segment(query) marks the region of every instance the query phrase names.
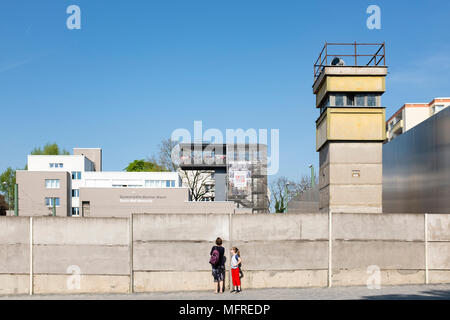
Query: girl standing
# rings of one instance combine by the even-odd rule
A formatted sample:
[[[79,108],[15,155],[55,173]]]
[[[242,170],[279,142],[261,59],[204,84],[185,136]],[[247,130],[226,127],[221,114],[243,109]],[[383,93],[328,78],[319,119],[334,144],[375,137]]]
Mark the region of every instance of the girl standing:
[[[232,275],[233,289],[231,292],[240,293],[241,291],[240,270],[241,261],[240,254],[238,248],[234,247],[230,250],[232,256],[231,261],[231,271]]]

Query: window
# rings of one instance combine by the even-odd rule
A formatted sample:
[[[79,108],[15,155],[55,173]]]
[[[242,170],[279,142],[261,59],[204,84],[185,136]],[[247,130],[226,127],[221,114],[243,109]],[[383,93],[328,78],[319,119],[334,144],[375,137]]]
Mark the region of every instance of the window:
[[[335,105],[338,106],[344,106],[344,95],[342,94],[336,94],[335,99]]]
[[[81,180],[81,172],[72,172],[72,180]]]
[[[60,180],[58,179],[46,179],[45,182],[46,188],[49,189],[59,189],[60,187]]]
[[[45,200],[45,205],[48,207],[54,207],[52,206],[59,207],[60,205],[60,198],[54,198],[46,197]]]
[[[72,197],[77,198],[79,198],[79,189],[73,189],[72,192]]]
[[[375,106],[377,105],[376,100],[376,95],[373,94],[369,94],[367,97],[367,106]]]
[[[434,107],[433,105],[432,112],[433,114],[437,113],[444,109],[446,107],[443,105],[435,105]]]
[[[146,180],[145,183],[145,187],[148,188],[174,188],[176,185],[176,181],[174,180]]]
[[[366,105],[365,100],[365,95],[359,94],[357,94],[355,98],[356,99],[356,103],[355,106],[362,107],[360,106],[364,106]]]
[[[72,216],[78,216],[76,217],[80,216],[80,209],[76,207],[74,208],[72,208]]]
[[[354,101],[355,97],[353,94],[348,94],[346,98],[347,98],[347,102],[346,105],[348,106],[352,106],[354,105]]]
[[[63,168],[63,163],[49,163],[49,167],[52,168]]]
[[[327,95],[325,99],[321,102],[320,107],[320,113],[324,112],[329,105],[330,107],[330,97]],[[259,157],[258,159],[260,159]]]

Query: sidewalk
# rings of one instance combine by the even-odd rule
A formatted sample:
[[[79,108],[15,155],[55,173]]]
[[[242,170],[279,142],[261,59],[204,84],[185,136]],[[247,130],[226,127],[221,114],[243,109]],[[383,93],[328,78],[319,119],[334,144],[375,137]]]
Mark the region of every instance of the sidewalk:
[[[160,293],[113,294],[92,294],[66,295],[0,296],[0,300],[17,299],[40,299],[87,300],[180,300],[351,300],[358,299],[387,300],[416,299],[423,300],[429,299],[450,300],[450,284],[442,285],[417,285],[389,286],[371,290],[366,287],[344,287],[322,288],[277,289],[258,289],[246,290],[238,294],[231,294],[228,292],[217,295],[211,292],[182,292]]]

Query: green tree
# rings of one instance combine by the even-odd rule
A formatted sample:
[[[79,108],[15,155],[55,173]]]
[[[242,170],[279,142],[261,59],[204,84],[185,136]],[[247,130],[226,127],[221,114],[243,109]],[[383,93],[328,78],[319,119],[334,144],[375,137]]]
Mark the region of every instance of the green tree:
[[[67,155],[71,154],[66,150],[64,149],[60,149],[60,147],[55,143],[52,144],[48,143],[41,148],[42,147],[37,147],[35,148],[31,151],[31,155]]]
[[[135,160],[128,165],[124,170],[128,172],[156,172],[167,171],[166,169],[154,162],[148,160],[142,159],[140,160]]]
[[[4,195],[5,199],[9,206],[9,210],[13,210],[14,208],[14,190],[16,182],[16,172],[13,168],[9,167],[0,175],[0,192]]]

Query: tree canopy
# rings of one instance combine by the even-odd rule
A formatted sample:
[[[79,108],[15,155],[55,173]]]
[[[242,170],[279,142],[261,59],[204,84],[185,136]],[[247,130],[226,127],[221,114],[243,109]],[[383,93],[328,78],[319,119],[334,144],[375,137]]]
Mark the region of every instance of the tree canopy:
[[[71,154],[66,150],[64,149],[60,149],[60,147],[55,143],[52,144],[48,143],[41,148],[42,147],[36,147],[31,151],[31,155],[67,155]]]
[[[140,160],[135,160],[128,165],[124,170],[128,172],[156,172],[167,171],[166,169],[154,162],[148,160],[142,159]]]
[[[10,167],[9,166],[0,176],[0,192],[4,194],[5,200],[8,204],[11,204],[11,210],[14,209],[14,190],[16,182],[16,170]]]

